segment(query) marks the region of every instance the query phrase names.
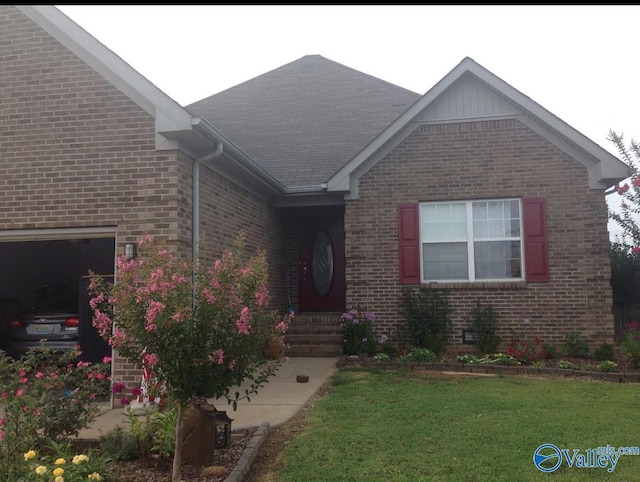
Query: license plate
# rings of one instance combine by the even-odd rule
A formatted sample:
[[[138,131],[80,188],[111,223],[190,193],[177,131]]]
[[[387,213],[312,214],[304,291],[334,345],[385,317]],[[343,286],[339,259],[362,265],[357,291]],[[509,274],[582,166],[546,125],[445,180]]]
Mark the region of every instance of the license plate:
[[[39,335],[45,335],[52,334],[53,332],[53,325],[49,324],[39,324],[34,326],[34,330],[33,333]]]

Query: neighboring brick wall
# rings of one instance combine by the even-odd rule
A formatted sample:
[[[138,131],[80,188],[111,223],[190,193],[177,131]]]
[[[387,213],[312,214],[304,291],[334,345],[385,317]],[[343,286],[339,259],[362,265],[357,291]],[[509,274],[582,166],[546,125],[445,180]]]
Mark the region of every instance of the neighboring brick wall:
[[[606,204],[603,190],[589,190],[586,168],[515,119],[421,126],[360,179],[359,199],[347,202],[345,219],[347,271],[347,303],[349,307],[359,305],[378,314],[377,331],[392,334],[394,326],[406,326],[401,310],[398,265],[397,209],[399,203],[411,202],[512,197],[544,197],[547,201],[547,223],[551,282],[542,284],[520,283],[513,285],[480,283],[441,285],[451,288],[450,297],[455,310],[452,344],[461,344],[462,328],[470,326],[472,309],[477,298],[484,298],[499,310],[502,341],[510,341],[510,328],[532,340],[539,335],[543,343],[559,344],[567,332],[577,331],[586,336],[593,346],[612,341],[613,328]],[[524,318],[531,319],[530,325],[523,322]]]
[[[192,242],[184,235],[185,227],[185,201],[178,184],[177,152],[155,151],[155,122],[152,117],[15,8],[11,6],[0,6],[0,28],[2,40],[0,46],[0,230],[117,226],[117,253],[122,254],[124,243],[136,241],[146,234],[165,239],[174,247]],[[140,372],[118,358],[115,363],[116,378],[134,383],[140,381]]]

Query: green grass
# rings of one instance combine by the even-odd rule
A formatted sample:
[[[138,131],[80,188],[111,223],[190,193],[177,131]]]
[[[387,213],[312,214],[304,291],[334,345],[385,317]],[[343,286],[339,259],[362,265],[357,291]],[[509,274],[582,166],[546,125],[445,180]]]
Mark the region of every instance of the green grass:
[[[538,470],[533,463],[533,454],[537,447],[548,442],[560,448],[585,450],[602,446],[640,446],[640,386],[633,384],[618,384],[580,380],[540,379],[512,376],[479,377],[432,374],[388,373],[344,368],[334,376],[332,392],[317,404],[311,413],[307,431],[288,444],[279,478],[281,482],[340,481],[531,481],[640,480],[640,456],[621,456],[613,474],[601,468],[570,469],[564,461],[557,471],[547,474]]]

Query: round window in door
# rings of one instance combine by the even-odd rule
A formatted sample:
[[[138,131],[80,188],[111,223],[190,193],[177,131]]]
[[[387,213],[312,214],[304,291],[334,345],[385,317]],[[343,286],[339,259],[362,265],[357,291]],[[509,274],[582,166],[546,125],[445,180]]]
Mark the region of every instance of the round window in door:
[[[332,285],[334,270],[334,252],[330,236],[326,231],[321,231],[316,234],[313,242],[312,253],[312,269],[314,286],[318,296],[324,296],[328,294]]]

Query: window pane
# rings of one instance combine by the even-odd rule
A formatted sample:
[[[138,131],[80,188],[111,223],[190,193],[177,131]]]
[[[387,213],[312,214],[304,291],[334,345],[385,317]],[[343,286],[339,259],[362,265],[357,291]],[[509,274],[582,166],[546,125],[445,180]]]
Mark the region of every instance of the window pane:
[[[473,216],[474,220],[482,220],[487,219],[487,203],[485,202],[474,202],[472,208]]]
[[[464,280],[468,279],[468,256],[466,243],[430,243],[428,244],[423,244],[423,263],[424,279],[429,280]]]
[[[476,279],[498,279],[521,278],[521,274],[520,241],[494,241],[490,242],[474,242],[475,260],[474,264]]]
[[[465,204],[455,203],[438,203],[436,204],[426,204],[422,206],[421,217],[421,238],[423,242],[462,241],[466,241],[467,236],[466,213],[466,209]]]

